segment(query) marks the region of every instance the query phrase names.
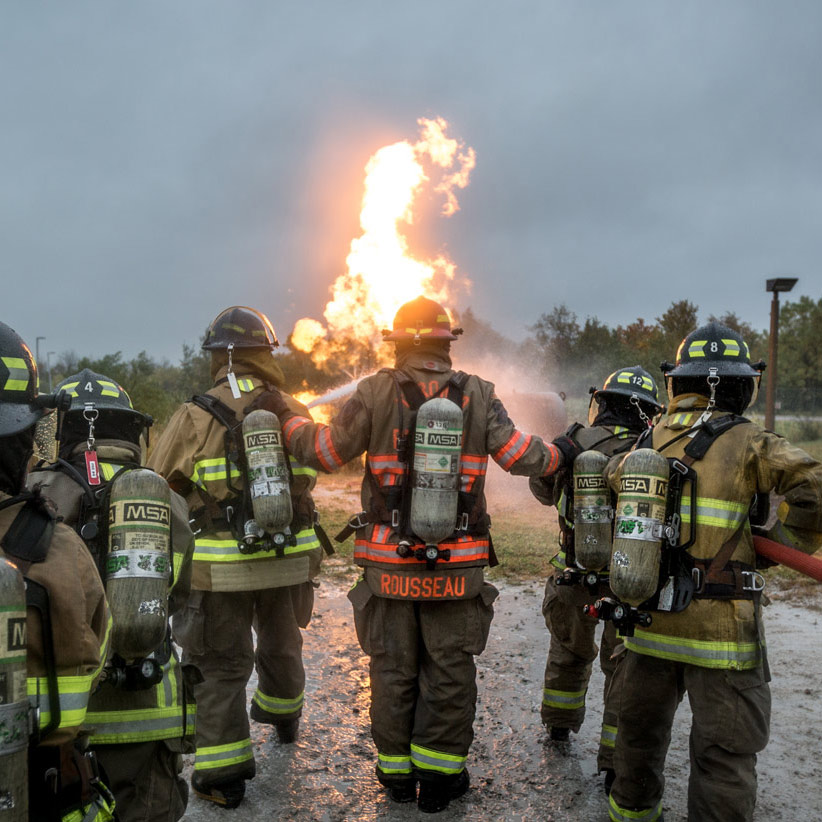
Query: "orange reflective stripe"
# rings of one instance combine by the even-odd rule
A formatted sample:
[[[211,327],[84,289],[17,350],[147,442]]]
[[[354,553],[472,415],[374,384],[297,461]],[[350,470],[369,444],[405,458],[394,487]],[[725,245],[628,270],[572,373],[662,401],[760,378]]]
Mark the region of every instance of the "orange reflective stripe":
[[[418,560],[414,558],[402,558],[396,552],[397,545],[395,532],[390,527],[383,525],[374,525],[369,539],[355,539],[354,559],[385,564],[413,566],[425,564],[425,560]],[[462,536],[455,540],[449,540],[439,543],[440,547],[450,549],[452,558],[448,561],[451,567],[465,563],[487,562],[489,554],[489,537]]]
[[[525,452],[529,446],[531,441],[531,435],[515,430],[507,442],[493,455],[493,459],[498,463],[503,470],[509,471],[516,462]]]
[[[337,453],[332,442],[330,428],[327,426],[319,426],[315,438],[315,452],[318,459],[326,471],[330,472],[339,468],[344,464]]]
[[[560,456],[561,453],[555,445],[548,443],[546,446],[551,454],[551,460],[542,476],[548,476],[554,473],[559,466]]]
[[[282,427],[285,438],[287,447],[290,443],[291,438],[295,431],[311,422],[309,419],[301,417],[291,417]]]

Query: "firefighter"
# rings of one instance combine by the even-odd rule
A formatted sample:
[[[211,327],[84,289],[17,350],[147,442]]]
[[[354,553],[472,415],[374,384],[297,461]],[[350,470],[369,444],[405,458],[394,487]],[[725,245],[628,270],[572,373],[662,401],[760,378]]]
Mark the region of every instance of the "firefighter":
[[[317,472],[290,459],[290,493],[293,511],[290,527],[279,544],[249,536],[245,526],[254,527],[241,430],[248,406],[263,392],[283,386],[284,376],[273,352],[278,343],[269,318],[252,308],[237,306],[222,311],[208,328],[202,348],[210,352],[213,386],[206,394],[193,397],[176,411],[154,448],[149,465],[168,480],[170,487],[185,497],[196,535],[191,590],[187,609],[173,620],[174,636],[183,649],[183,661],[197,665],[205,680],[194,688],[197,703],[196,754],[192,787],[197,795],[224,808],[237,808],[245,793],[245,781],[256,776],[246,703],[246,685],[256,663],[259,681],[249,713],[255,721],[273,726],[281,744],[295,742],[304,702],[305,677],[300,629],[308,626],[313,606],[313,580],[320,568],[322,550],[311,493]],[[252,635],[252,624],[257,636],[256,655]],[[300,414],[309,415],[300,404]]]
[[[149,665],[144,675],[138,665],[124,666],[121,659],[91,699],[86,722],[91,731],[90,743],[107,774],[107,783],[115,797],[120,822],[175,822],[184,815],[189,788],[181,776],[183,753],[193,753],[195,705],[167,628],[166,637],[151,656],[158,666]],[[60,517],[84,539],[103,574],[108,546],[109,498],[112,480],[142,465],[151,418],[135,410],[126,391],[114,380],[86,368],[57,385],[70,397],[70,408],[60,413],[57,425],[58,453],[55,463],[40,463],[28,477],[28,487],[37,487],[53,502]],[[172,614],[182,609],[189,594],[193,540],[184,499],[171,493],[171,561],[167,613]],[[130,677],[127,683],[117,683],[116,677]],[[93,467],[87,463],[93,453]]]
[[[713,321],[689,334],[678,348],[675,366],[662,363],[670,399],[669,409],[637,447],[654,449],[673,462],[668,487],[673,487],[675,473],[687,478],[675,507],[683,526],[677,545],[689,546],[671,554],[676,559],[662,588],[650,625],[625,636],[626,658],[621,662],[618,731],[614,759],[616,774],[609,800],[611,820],[656,820],[662,818],[663,769],[676,707],[687,691],[692,712],[688,820],[732,822],[752,819],[756,797],[756,756],[767,744],[770,715],[769,676],[760,608],[764,579],[756,569],[749,512],[754,495],[771,492],[784,496],[779,525],[782,535],[789,531],[808,552],[818,545],[822,525],[822,465],[800,449],[740,416],[755,397],[764,363],[751,364],[748,346],[738,333]],[[643,551],[655,533],[621,539],[620,572],[644,568],[631,557],[631,544]],[[618,490],[624,457],[610,461],[605,477]],[[642,522],[627,516],[623,528],[618,518],[623,504],[620,496],[616,533],[633,534]],[[631,504],[631,512],[639,513],[640,502]],[[652,572],[661,577],[660,564]]]
[[[588,569],[574,550],[574,513],[573,474],[562,472],[547,479],[531,478],[531,492],[545,505],[556,505],[559,514],[560,549],[551,561],[555,569],[547,580],[542,610],[551,638],[545,673],[541,716],[552,740],[562,742],[568,741],[570,731],[578,733],[585,717],[585,698],[593,660],[597,657],[596,620],[583,614],[583,607],[610,593],[607,566]],[[596,451],[608,457],[630,450],[637,438],[663,409],[658,398],[657,386],[650,374],[638,365],[619,369],[608,376],[601,389],[592,388],[587,428],[576,422],[567,432],[583,449]],[[613,751],[616,734],[616,687],[612,685],[616,661],[612,658],[618,642],[614,625],[606,622],[600,645],[600,663],[605,676],[605,700],[597,768],[606,774],[606,793],[613,779]],[[606,504],[610,506],[610,493],[606,491]],[[595,478],[604,486],[604,479]]]
[[[552,475],[577,448],[569,439],[552,446],[517,430],[489,382],[453,370],[449,352],[455,335],[444,307],[421,296],[399,308],[386,339],[395,343],[395,365],[364,379],[330,425],[315,424],[289,399],[271,392],[257,401],[280,416],[288,448],[299,460],[331,473],[365,451],[367,456],[361,496],[366,510],[354,516],[338,540],[356,531],[354,557],[365,573],[350,593],[358,639],[370,659],[372,736],[377,749],[376,776],[395,802],[417,801],[422,812],[439,812],[470,787],[466,761],[472,739],[476,697],[474,657],[485,648],[497,590],[483,579],[483,568],[494,558],[483,491],[489,454],[504,470],[521,475]]]
[[[87,750],[87,737],[80,731],[85,721],[89,697],[101,675],[106,660],[110,621],[103,585],[84,543],[69,527],[57,521],[55,513],[39,493],[25,490],[26,470],[34,449],[34,431],[49,399],[38,394],[37,368],[29,348],[11,328],[0,322],[0,531],[2,548],[0,553],[18,566],[26,580],[27,692],[35,716],[29,748],[29,819],[71,822],[113,820],[113,798],[100,780],[93,754]]]

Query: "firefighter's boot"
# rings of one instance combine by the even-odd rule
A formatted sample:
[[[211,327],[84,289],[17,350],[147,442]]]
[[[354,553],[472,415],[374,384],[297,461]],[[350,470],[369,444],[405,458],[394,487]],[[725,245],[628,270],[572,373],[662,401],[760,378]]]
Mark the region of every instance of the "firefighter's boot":
[[[283,722],[274,723],[274,725],[278,740],[282,744],[290,744],[297,741],[299,734],[299,717]]]
[[[556,742],[568,742],[570,737],[570,728],[554,726],[551,726],[549,732],[550,740]]]
[[[386,775],[377,766],[376,771],[377,778],[381,785],[387,789],[391,800],[398,803],[409,803],[417,800],[417,795],[416,780],[413,776],[403,777]]]
[[[418,809],[425,813],[437,813],[446,809],[451,801],[465,794],[470,786],[470,778],[467,770],[463,770],[458,774],[451,776],[427,776],[420,779],[420,786],[418,798]]]
[[[201,798],[211,802],[224,809],[234,809],[238,807],[244,798],[245,788],[245,781],[241,778],[228,779],[207,784],[195,773],[191,782],[194,793]]]

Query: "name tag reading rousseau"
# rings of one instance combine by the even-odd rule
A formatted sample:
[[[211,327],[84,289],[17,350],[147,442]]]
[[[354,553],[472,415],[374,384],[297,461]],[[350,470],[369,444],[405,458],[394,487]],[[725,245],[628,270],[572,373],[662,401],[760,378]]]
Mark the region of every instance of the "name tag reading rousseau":
[[[482,583],[482,573],[476,574],[477,569],[467,569],[461,573],[452,571],[442,574],[397,572],[370,567],[365,570],[366,580],[372,592],[378,596],[395,599],[407,599],[416,601],[465,599],[477,597]]]

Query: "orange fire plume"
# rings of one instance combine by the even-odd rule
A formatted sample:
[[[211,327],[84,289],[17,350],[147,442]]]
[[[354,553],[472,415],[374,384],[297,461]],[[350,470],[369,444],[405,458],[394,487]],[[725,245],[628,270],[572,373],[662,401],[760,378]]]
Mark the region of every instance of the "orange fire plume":
[[[372,345],[379,360],[387,360],[392,352],[381,345],[380,329],[390,325],[397,308],[405,302],[421,294],[446,303],[455,285],[455,265],[443,254],[425,262],[411,256],[402,228],[413,223],[415,201],[428,182],[435,193],[444,197],[442,215],[451,217],[459,208],[455,190],[465,188],[475,164],[475,151],[445,134],[449,124],[443,119],[419,119],[420,135],[416,143],[402,141],[379,149],[366,164],[365,189],[360,217],[362,235],[352,240],[345,273],[338,277],[332,287],[332,298],[324,309],[325,326],[311,317],[297,321],[290,342],[296,349],[311,353],[315,365],[322,368],[329,359],[338,363],[344,348],[334,342],[348,337]],[[459,285],[467,289],[471,282],[461,276]],[[314,397],[305,392],[303,401]]]

